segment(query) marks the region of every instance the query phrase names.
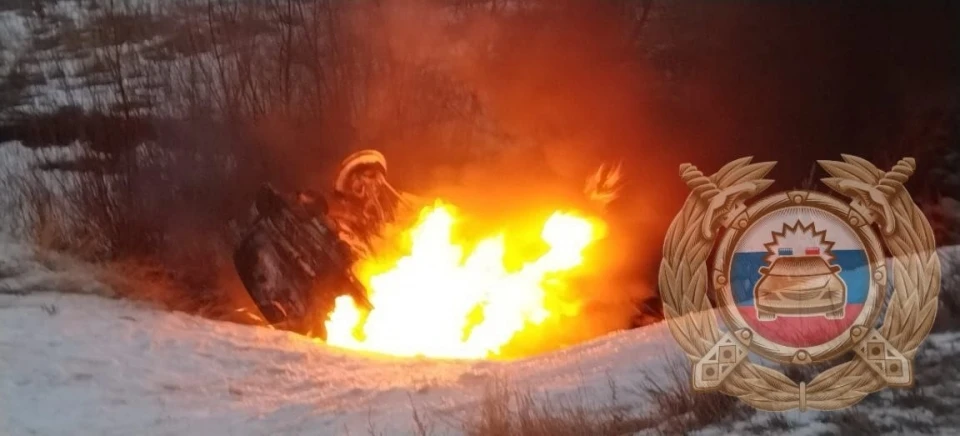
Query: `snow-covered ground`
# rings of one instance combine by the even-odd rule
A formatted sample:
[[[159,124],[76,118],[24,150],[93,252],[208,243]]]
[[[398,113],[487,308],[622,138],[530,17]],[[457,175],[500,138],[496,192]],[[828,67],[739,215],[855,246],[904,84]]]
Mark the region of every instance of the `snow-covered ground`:
[[[473,413],[484,391],[494,380],[505,379],[519,388],[601,405],[611,402],[610,381],[621,387],[634,386],[648,376],[658,379],[666,364],[681,356],[678,347],[663,324],[614,334],[562,351],[513,362],[453,361],[385,357],[335,349],[286,332],[212,321],[180,313],[163,312],[139,303],[102,297],[110,292],[97,279],[96,269],[64,257],[14,243],[0,243],[0,435],[120,435],[143,434],[252,435],[283,434],[413,434],[413,409],[435,425],[435,434],[457,433],[457,422]],[[782,432],[802,434],[835,433],[844,430],[828,413],[786,413],[783,428],[769,428],[773,414],[758,413],[748,420],[727,427],[706,429],[706,433]],[[915,430],[902,422],[920,422],[924,431],[952,435],[956,428],[938,427],[937,407],[906,409],[892,392],[882,392],[868,405],[872,419],[892,421],[893,434]],[[934,352],[920,359],[921,375],[945,392],[939,406],[955,408],[960,382],[941,373],[940,363],[960,357],[957,334],[931,336]],[[621,400],[642,409],[647,402],[621,395]]]
[[[609,378],[625,386],[636,381],[668,354],[680,352],[665,328],[652,328],[613,335],[562,352],[514,362],[444,361],[363,355],[318,344],[297,335],[262,328],[220,323],[180,313],[161,312],[132,302],[78,294],[101,293],[95,277],[67,259],[48,259],[28,247],[8,245],[0,265],[0,434],[66,434],[367,434],[371,426],[384,434],[406,434],[413,430],[412,406],[422,413],[454,417],[471,407],[495,376],[554,394],[591,395],[602,401],[610,397]],[[31,291],[29,295],[11,295],[11,291]]]
[[[0,425],[10,434],[308,434],[366,433],[371,425],[387,434],[407,433],[413,430],[412,404],[422,413],[433,411],[453,416],[469,407],[493,377],[507,377],[553,393],[575,392],[579,389],[599,390],[598,396],[607,396],[607,374],[624,383],[673,347],[664,329],[649,329],[611,337],[553,355],[509,363],[440,361],[366,356],[330,348],[288,333],[210,321],[178,313],[162,313],[127,302],[91,296],[42,293],[21,297],[3,295],[0,299],[0,362],[4,365],[0,405]]]

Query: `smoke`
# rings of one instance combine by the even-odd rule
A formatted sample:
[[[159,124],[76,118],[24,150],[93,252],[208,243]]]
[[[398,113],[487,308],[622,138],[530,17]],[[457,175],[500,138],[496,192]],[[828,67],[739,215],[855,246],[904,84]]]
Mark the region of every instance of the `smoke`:
[[[338,158],[351,149],[377,148],[388,157],[391,183],[405,191],[448,199],[468,214],[496,226],[529,220],[561,207],[591,210],[581,193],[585,178],[603,162],[623,161],[626,189],[603,215],[610,225],[609,238],[598,248],[601,279],[582,287],[590,307],[584,309],[590,334],[624,325],[634,308],[628,300],[652,296],[664,232],[688,193],[676,173],[681,162],[692,162],[707,173],[736,158],[751,154],[758,160],[777,160],[775,190],[799,187],[812,175],[816,183],[815,160],[850,152],[883,163],[911,152],[924,139],[911,133],[913,126],[944,106],[956,92],[956,30],[948,20],[955,10],[944,3],[870,5],[779,2],[657,2],[647,11],[648,2],[516,1],[434,1],[351,2],[328,20],[335,50],[330,53],[335,91],[316,129],[289,140],[316,145],[314,154],[306,157],[278,146],[286,160],[281,172],[325,188]]]
[[[376,50],[371,55],[390,67],[377,71],[366,93],[371,97],[358,122],[358,145],[385,148],[406,179],[428,186],[441,182],[481,182],[485,185],[517,184],[543,178],[546,173],[562,180],[581,182],[601,161],[642,154],[644,137],[643,73],[628,37],[631,23],[615,8],[581,2],[527,2],[534,10],[459,9],[444,2],[394,2],[359,10],[357,34]]]
[[[646,227],[666,227],[667,216],[650,212],[666,209],[664,188],[650,189],[658,178],[673,177],[676,170],[646,163],[660,161],[661,148],[649,122],[650,96],[647,67],[639,60],[635,38],[642,24],[643,1],[629,6],[635,14],[616,2],[510,2],[497,7],[495,2],[484,2],[482,7],[451,6],[451,2],[407,1],[358,6],[350,11],[351,42],[375,60],[370,75],[363,78],[365,104],[358,107],[354,148],[375,148],[384,152],[389,162],[391,184],[415,194],[446,199],[490,228],[516,227],[516,223],[538,222],[555,209],[575,209],[603,215],[610,225],[609,238],[595,248],[594,277],[578,287],[585,304],[581,321],[589,328],[570,326],[563,330],[578,330],[580,335],[592,335],[627,326],[635,309],[633,300],[652,296],[653,277],[643,269],[659,256],[659,232],[647,232]],[[623,161],[627,186],[620,204],[605,212],[588,203],[583,191],[585,181],[602,163]]]

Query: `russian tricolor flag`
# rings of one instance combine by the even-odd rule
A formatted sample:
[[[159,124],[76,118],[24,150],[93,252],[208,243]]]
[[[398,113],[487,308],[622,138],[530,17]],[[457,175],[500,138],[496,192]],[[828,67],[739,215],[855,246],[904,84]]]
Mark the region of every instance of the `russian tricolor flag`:
[[[783,231],[784,220],[763,219],[754,225],[748,233],[742,237],[733,255],[730,273],[731,293],[737,309],[750,327],[763,337],[789,347],[812,347],[829,341],[849,328],[862,311],[869,290],[870,278],[867,255],[855,234],[845,226],[837,226],[828,230],[826,239],[834,243],[830,250],[834,258],[828,264],[841,267],[838,274],[846,286],[846,302],[842,319],[829,319],[825,316],[797,315],[778,315],[775,320],[763,321],[758,318],[754,298],[754,289],[761,276],[760,267],[769,267],[765,260],[770,253],[764,244],[770,243],[772,239],[771,233]],[[823,254],[819,246],[811,243],[802,246],[777,248],[777,256],[814,256]]]

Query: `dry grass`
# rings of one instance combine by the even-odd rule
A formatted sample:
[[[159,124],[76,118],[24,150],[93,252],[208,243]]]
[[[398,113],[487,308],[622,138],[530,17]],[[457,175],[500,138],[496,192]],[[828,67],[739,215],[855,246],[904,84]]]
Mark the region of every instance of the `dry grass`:
[[[734,398],[715,393],[695,393],[689,388],[689,365],[681,359],[668,360],[665,376],[652,376],[639,383],[625,386],[613,378],[608,381],[609,393],[604,399],[588,395],[585,388],[569,395],[553,396],[514,384],[500,376],[488,383],[478,401],[465,412],[424,411],[413,405],[411,432],[419,436],[434,434],[438,421],[468,436],[558,436],[650,434],[684,434],[710,426],[723,425],[749,417],[752,411]],[[378,434],[372,425],[370,434]]]
[[[497,380],[487,387],[475,413],[461,422],[461,431],[470,436],[514,435],[518,436],[613,435],[630,434],[653,427],[656,421],[633,414],[630,407],[619,404],[615,388],[611,392],[609,404],[599,405],[590,405],[590,401],[582,396],[573,400],[565,400],[536,394],[531,391],[517,388],[502,380]]]
[[[771,414],[769,418],[757,420],[753,427],[736,426],[754,417],[755,411],[735,398],[716,393],[694,393],[689,385],[689,365],[682,359],[668,359],[664,374],[651,374],[638,385],[620,390],[612,380],[610,399],[600,405],[583,395],[571,401],[562,401],[517,388],[502,380],[492,383],[471,415],[461,423],[460,430],[471,436],[506,435],[526,436],[559,435],[687,434],[710,426],[727,432],[746,431],[758,434],[789,430],[791,424],[783,414]],[[927,392],[932,389],[943,389],[943,379],[953,380],[952,373],[940,358],[923,355],[918,359],[918,386],[910,390],[894,390],[891,400],[880,403],[878,397],[872,396],[862,405],[844,411],[825,413],[820,420],[833,426],[840,434],[927,432],[937,427],[935,423],[924,419],[918,410],[930,410],[935,416],[950,417],[952,395]],[[903,418],[897,425],[872,416],[874,409],[883,410],[892,406],[894,415]],[[818,367],[792,371],[792,376],[805,380],[823,368]],[[618,391],[634,396],[628,402],[620,401]]]
[[[227,292],[232,289],[225,278],[217,290],[194,289],[195,295],[188,295],[191,290],[184,287],[184,281],[175,277],[167,270],[153,263],[126,260],[102,264],[97,269],[97,279],[107,285],[114,297],[154,303],[167,310],[182,311],[207,318],[241,323],[262,325],[264,322],[249,299],[243,300],[244,294],[242,288],[232,288],[233,292]],[[234,287],[242,285],[234,282]]]
[[[649,417],[662,421],[660,429],[670,434],[684,433],[712,425],[724,424],[749,417],[754,411],[735,398],[717,392],[699,393],[692,391],[690,379],[690,366],[685,360],[673,359],[667,362],[665,375],[658,380],[649,374],[639,388],[642,394],[655,406]]]
[[[0,212],[0,231],[38,247],[38,253],[63,254],[89,263],[85,268],[104,284],[97,292],[106,297],[118,297],[151,302],[170,310],[179,310],[210,318],[248,323],[259,322],[253,305],[233,271],[229,213],[218,215],[224,208],[201,209],[201,203],[216,203],[217,199],[170,195],[191,188],[182,184],[143,183],[130,186],[107,174],[64,171],[48,172],[34,170],[23,174],[6,174],[0,177],[0,190],[6,207]],[[129,169],[133,177],[147,177],[133,172],[175,172],[179,170],[177,161],[170,167],[152,168],[157,163],[147,161],[144,167]],[[181,220],[162,213],[164,208],[172,208],[188,217]],[[207,189],[207,196],[234,195],[223,190]],[[74,292],[75,286],[64,286],[63,292]],[[42,156],[37,164],[45,163]]]

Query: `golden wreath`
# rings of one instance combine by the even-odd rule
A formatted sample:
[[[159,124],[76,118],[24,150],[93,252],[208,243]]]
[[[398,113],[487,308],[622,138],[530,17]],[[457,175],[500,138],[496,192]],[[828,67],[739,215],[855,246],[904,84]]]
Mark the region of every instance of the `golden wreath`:
[[[757,408],[770,411],[801,409],[835,410],[853,405],[869,394],[889,386],[909,386],[913,384],[912,363],[918,348],[931,329],[937,309],[940,284],[940,265],[930,225],[903,185],[916,168],[913,158],[903,158],[887,173],[857,156],[842,155],[843,161],[818,161],[832,177],[821,179],[831,189],[851,199],[848,221],[852,224],[869,223],[878,226],[892,261],[892,292],[881,327],[855,326],[850,329],[850,344],[858,357],[819,373],[810,383],[794,381],[779,371],[750,362],[746,355],[753,333],[745,329],[721,335],[708,294],[709,275],[708,260],[721,227],[729,227],[747,211],[744,202],[765,190],[774,181],[763,178],[777,162],[751,163],[752,157],[742,158],[729,163],[709,177],[690,164],[681,165],[679,174],[692,191],[670,226],[665,239],[659,275],[659,286],[670,331],[694,364],[693,385],[696,390],[715,390],[736,397]],[[875,359],[877,353],[903,365],[883,365],[883,359]],[[702,369],[707,362],[711,365],[705,374]],[[721,368],[719,376],[713,368]]]

